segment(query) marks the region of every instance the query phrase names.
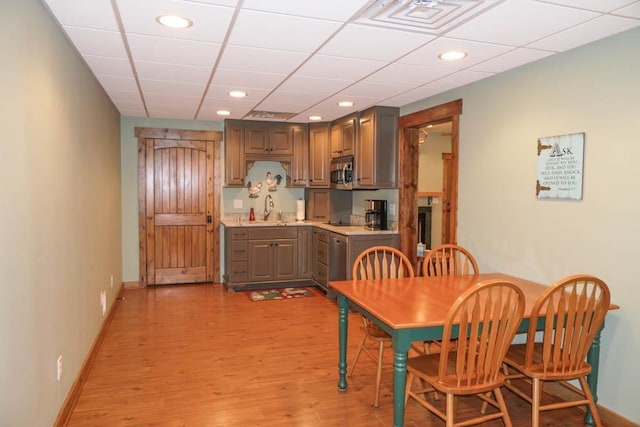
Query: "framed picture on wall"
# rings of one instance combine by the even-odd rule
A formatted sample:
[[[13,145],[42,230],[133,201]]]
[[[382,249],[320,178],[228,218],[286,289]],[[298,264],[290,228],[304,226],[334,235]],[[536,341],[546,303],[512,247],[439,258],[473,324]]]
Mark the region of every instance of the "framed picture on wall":
[[[541,199],[557,199],[582,200],[584,147],[585,133],[574,133],[572,134],[543,137],[539,138],[537,144],[537,169],[536,198]]]

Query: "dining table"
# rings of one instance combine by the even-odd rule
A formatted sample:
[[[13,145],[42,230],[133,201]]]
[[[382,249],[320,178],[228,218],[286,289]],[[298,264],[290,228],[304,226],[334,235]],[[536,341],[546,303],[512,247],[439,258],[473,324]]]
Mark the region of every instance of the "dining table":
[[[339,341],[338,390],[347,391],[347,350],[348,314],[350,309],[361,313],[391,336],[394,355],[393,376],[393,396],[394,400],[393,419],[393,427],[402,427],[404,423],[406,373],[408,352],[412,342],[428,341],[441,339],[446,316],[450,308],[459,296],[467,289],[482,281],[494,279],[503,280],[517,285],[525,294],[525,312],[517,333],[527,333],[529,326],[529,321],[534,303],[549,286],[502,273],[483,273],[470,275],[334,281],[329,282],[329,289],[336,294],[338,307]],[[596,335],[586,359],[593,369],[586,380],[596,400],[600,345],[600,332]],[[595,425],[591,414],[587,411],[584,424]],[[544,319],[539,319],[536,329],[541,330],[544,326]],[[609,309],[619,308],[612,304]]]

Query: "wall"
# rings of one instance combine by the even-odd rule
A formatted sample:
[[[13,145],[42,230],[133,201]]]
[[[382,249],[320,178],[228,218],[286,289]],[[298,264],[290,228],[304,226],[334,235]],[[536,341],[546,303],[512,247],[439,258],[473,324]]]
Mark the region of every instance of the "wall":
[[[99,305],[100,290],[106,290],[109,308],[115,300],[121,279],[119,115],[95,79],[39,1],[35,0],[8,0],[2,2],[3,24],[0,28],[0,50],[4,58],[0,71],[0,115],[3,130],[0,180],[3,184],[0,200],[0,270],[2,274],[0,303],[0,426],[43,426],[52,425],[104,320]],[[59,355],[63,356],[62,378],[58,383],[56,361]],[[110,287],[111,274],[115,285]]]
[[[640,299],[638,280],[640,196],[637,185],[640,180],[638,132],[640,81],[637,76],[640,69],[640,29],[635,29],[405,107],[400,111],[402,115],[457,99],[464,99],[460,125],[460,152],[458,241],[476,255],[481,271],[500,271],[549,284],[569,274],[590,273],[603,278],[611,288],[613,302],[620,305],[621,309],[610,313],[603,333],[598,395],[600,404],[636,422],[640,422],[640,411],[635,392],[636,382],[628,379],[640,378],[640,367],[636,362],[640,357],[640,313],[635,306]],[[537,137],[586,132],[584,163],[583,199],[579,201],[537,200],[535,194]]]

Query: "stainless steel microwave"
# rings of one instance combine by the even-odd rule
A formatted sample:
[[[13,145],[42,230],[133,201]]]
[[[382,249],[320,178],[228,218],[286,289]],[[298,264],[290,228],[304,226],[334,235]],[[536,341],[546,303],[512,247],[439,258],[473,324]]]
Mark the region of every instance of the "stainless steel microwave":
[[[346,157],[344,158],[334,159],[331,161],[330,176],[331,188],[343,190],[351,190],[353,187],[353,157]]]

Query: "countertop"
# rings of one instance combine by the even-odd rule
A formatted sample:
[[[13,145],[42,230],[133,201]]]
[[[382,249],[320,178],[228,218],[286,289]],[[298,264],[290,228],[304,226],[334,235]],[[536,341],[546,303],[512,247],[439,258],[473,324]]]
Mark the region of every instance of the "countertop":
[[[392,234],[398,234],[397,230],[366,230],[363,225],[339,226],[330,225],[324,222],[307,220],[303,221],[248,221],[226,220],[222,220],[221,224],[228,228],[241,227],[266,227],[289,226],[287,227],[311,226],[318,227],[333,232],[344,235],[369,235]]]

